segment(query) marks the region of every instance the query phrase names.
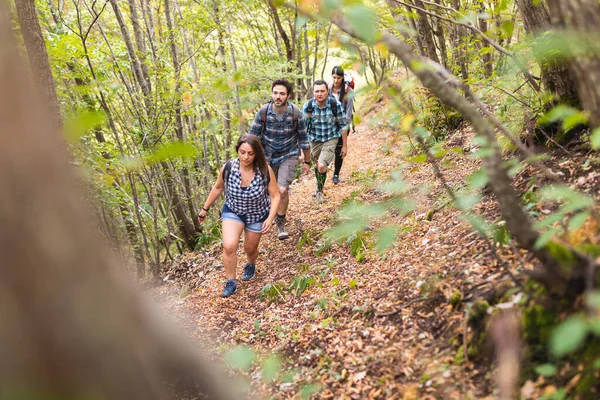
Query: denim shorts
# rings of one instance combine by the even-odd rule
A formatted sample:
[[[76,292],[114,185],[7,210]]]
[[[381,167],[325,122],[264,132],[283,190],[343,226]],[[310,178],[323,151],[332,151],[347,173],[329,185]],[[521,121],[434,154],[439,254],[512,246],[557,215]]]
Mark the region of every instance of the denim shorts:
[[[267,219],[268,215],[267,213],[260,221],[252,223],[246,223],[246,216],[242,215],[238,215],[231,210],[225,203],[222,209],[222,219],[223,221],[227,220],[240,222],[244,224],[245,229],[251,232],[257,233],[261,233],[262,227],[263,222]]]

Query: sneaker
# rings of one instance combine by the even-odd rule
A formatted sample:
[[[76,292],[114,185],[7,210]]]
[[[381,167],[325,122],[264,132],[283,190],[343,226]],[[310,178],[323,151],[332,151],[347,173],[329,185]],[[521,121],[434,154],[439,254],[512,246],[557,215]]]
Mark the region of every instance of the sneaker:
[[[327,201],[322,191],[317,191],[315,194],[316,203],[321,204]]]
[[[275,219],[276,223],[276,227],[279,241],[280,240],[286,239],[290,236],[289,235],[285,228],[285,218],[277,218]]]
[[[225,298],[230,296],[235,293],[237,287],[235,278],[230,280],[227,280],[225,287],[221,295],[221,297]]]
[[[254,277],[255,273],[256,265],[254,264],[249,264],[247,261],[244,267],[244,272],[241,278],[242,281],[247,281]]]
[[[335,184],[339,184],[340,182],[339,176],[337,175],[333,175],[332,182]]]

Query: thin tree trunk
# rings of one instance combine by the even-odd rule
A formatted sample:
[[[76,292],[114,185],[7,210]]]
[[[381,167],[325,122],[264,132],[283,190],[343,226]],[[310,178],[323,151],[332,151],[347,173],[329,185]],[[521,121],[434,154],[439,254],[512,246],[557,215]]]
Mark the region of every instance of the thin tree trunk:
[[[118,24],[120,28],[122,37],[125,43],[132,67],[135,80],[141,89],[148,112],[151,108],[150,99],[151,94],[150,89],[144,76],[143,70],[139,59],[136,54],[135,48],[131,39],[131,37],[123,16],[118,4],[118,0],[109,0],[115,14]]]
[[[248,127],[246,123],[242,118],[242,109],[238,83],[235,79],[234,86],[235,95],[236,111],[236,116],[238,119],[239,132],[242,134],[248,131]],[[227,17],[226,22],[226,26],[228,39],[230,50],[230,54],[232,65],[233,72],[236,77],[238,72],[236,57],[235,53],[235,49],[232,38],[229,20]]]
[[[291,66],[294,60],[294,54],[292,44],[285,30],[282,25],[277,9],[274,5],[272,0],[268,0],[269,6],[275,25],[280,36],[284,44],[286,50],[285,54],[288,64],[288,68]]]
[[[52,118],[53,126],[57,129],[62,129],[62,120],[59,102],[56,93],[54,82],[46,48],[40,25],[38,19],[34,0],[15,0],[15,4],[19,22],[29,60],[29,64],[35,84],[43,98]]]
[[[146,48],[144,39],[140,25],[137,10],[137,5],[135,4],[135,0],[128,0],[130,12],[130,17],[132,24],[136,45],[137,50],[137,54],[140,59],[140,63],[142,78],[145,82],[145,84],[149,91],[151,91],[151,82],[149,76],[148,69],[146,63]]]
[[[323,67],[321,71],[320,79],[324,79],[325,69],[328,61],[329,49],[329,41],[331,30],[331,29],[333,25],[332,23],[329,23],[326,36],[325,43],[326,48],[325,49],[325,55],[323,61]]]
[[[219,52],[221,64],[221,69],[225,77],[228,73],[227,69],[226,56],[224,38],[224,30],[221,23],[220,12],[218,5],[217,0],[212,0],[214,17],[218,35]],[[228,101],[226,101],[224,107],[224,115],[223,124],[225,136],[225,156],[226,160],[230,160],[230,149],[232,144],[231,121],[231,116],[230,105]]]
[[[484,52],[481,56],[484,69],[484,77],[487,79],[491,78],[493,72],[492,55],[490,50]],[[485,33],[488,29],[488,24],[486,19],[482,18],[478,18],[479,26],[480,31]],[[478,47],[480,51],[484,51],[486,43],[482,40],[478,40]],[[479,7],[479,11],[482,13],[486,13],[485,4],[482,2]]]

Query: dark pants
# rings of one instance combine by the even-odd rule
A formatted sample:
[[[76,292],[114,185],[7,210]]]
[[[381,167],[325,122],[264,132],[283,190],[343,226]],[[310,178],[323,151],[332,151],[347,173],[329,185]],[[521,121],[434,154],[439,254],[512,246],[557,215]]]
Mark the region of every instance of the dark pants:
[[[340,137],[337,143],[335,150],[334,174],[339,176],[340,171],[343,163],[343,159],[341,155],[341,151],[343,146],[343,142],[342,137]]]

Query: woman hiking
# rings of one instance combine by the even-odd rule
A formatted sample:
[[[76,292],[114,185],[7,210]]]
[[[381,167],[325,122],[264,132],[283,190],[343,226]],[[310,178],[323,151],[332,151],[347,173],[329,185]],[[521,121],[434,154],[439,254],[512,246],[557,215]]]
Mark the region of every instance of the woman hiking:
[[[345,81],[345,76],[344,69],[340,66],[335,66],[332,70],[332,83],[330,87],[330,94],[334,97],[341,103],[346,115],[348,127],[351,125],[353,118],[353,106],[354,96],[353,89]],[[341,154],[343,144],[341,136],[337,144],[335,151],[334,174],[332,180],[333,184],[339,184],[340,180],[339,176],[343,162],[343,158]]]
[[[280,194],[273,171],[268,165],[259,139],[253,135],[245,134],[237,141],[236,148],[238,158],[229,161],[221,168],[220,173],[198,217],[200,223],[204,222],[207,212],[221,194],[225,191],[225,201],[222,212],[223,252],[224,271],[227,280],[221,297],[229,297],[236,291],[237,285],[236,280],[237,250],[242,231],[245,231],[244,242],[244,248],[247,258],[241,279],[245,281],[250,280],[255,274],[258,246],[262,235],[269,232],[277,211],[280,199]]]

